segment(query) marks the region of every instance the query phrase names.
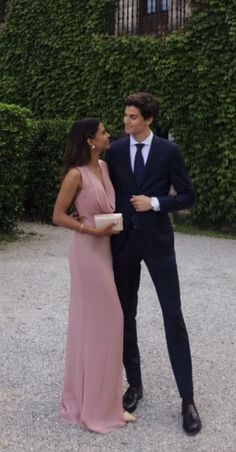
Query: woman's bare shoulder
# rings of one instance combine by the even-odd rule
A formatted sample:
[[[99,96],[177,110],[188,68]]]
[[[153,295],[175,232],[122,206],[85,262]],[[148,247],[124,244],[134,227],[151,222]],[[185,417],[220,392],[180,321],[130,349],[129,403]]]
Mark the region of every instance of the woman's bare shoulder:
[[[79,180],[81,179],[81,175],[80,168],[78,167],[74,167],[76,168],[71,168],[67,173],[65,177],[68,179],[76,179],[74,180],[79,179]]]
[[[64,186],[67,185],[80,187],[82,182],[82,179],[80,171],[78,167],[74,168],[72,168],[69,170],[64,178],[63,183]]]

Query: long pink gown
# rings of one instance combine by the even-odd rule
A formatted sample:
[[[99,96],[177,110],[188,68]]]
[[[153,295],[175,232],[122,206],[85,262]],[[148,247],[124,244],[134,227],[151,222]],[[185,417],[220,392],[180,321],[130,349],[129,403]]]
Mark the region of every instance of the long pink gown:
[[[62,398],[62,415],[64,419],[96,432],[105,433],[124,425],[122,402],[122,367],[123,333],[123,315],[114,280],[112,265],[112,258],[109,237],[95,237],[91,235],[73,232],[69,256],[71,276],[71,296],[69,314],[64,388]],[[102,171],[104,186],[94,173],[86,166],[79,167],[83,184],[75,202],[76,208],[80,217],[84,217],[84,224],[95,226],[93,216],[100,213],[110,213],[114,211],[115,205],[115,197],[113,188],[109,177],[106,163],[99,160],[100,167]]]

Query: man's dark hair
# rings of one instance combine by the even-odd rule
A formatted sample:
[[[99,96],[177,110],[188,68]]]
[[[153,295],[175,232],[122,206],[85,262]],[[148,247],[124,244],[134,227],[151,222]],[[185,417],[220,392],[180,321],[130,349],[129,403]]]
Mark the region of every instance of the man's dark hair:
[[[143,92],[138,92],[136,93],[130,94],[127,98],[125,102],[125,106],[133,106],[139,109],[141,114],[145,120],[146,119],[153,118],[153,123],[155,123],[159,110],[159,105],[158,101],[156,97],[149,93]]]

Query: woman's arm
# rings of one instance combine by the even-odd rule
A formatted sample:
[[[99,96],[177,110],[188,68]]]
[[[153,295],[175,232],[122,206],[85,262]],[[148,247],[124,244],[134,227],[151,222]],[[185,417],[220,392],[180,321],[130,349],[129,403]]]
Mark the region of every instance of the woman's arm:
[[[113,224],[99,229],[95,228],[85,225],[80,221],[68,214],[67,212],[73,201],[77,193],[82,187],[82,180],[80,172],[76,169],[71,169],[65,177],[63,181],[55,203],[53,215],[52,219],[54,224],[82,233],[85,233],[97,236],[104,236],[111,235],[116,232],[112,231]]]
[[[73,201],[77,192],[82,188],[82,181],[81,176],[79,171],[75,169],[71,169],[67,174],[64,179],[58,194],[54,208],[52,220],[54,224],[70,229],[77,231],[79,231],[82,225],[82,224],[68,214],[67,212]]]

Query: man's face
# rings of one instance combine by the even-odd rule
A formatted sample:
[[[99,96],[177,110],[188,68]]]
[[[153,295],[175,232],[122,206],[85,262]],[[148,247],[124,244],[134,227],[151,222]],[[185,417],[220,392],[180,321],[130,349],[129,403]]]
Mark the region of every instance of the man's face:
[[[124,121],[125,129],[126,133],[135,136],[133,137],[138,136],[146,133],[149,129],[149,127],[152,121],[152,118],[144,119],[139,109],[133,106],[127,106],[125,109]]]

